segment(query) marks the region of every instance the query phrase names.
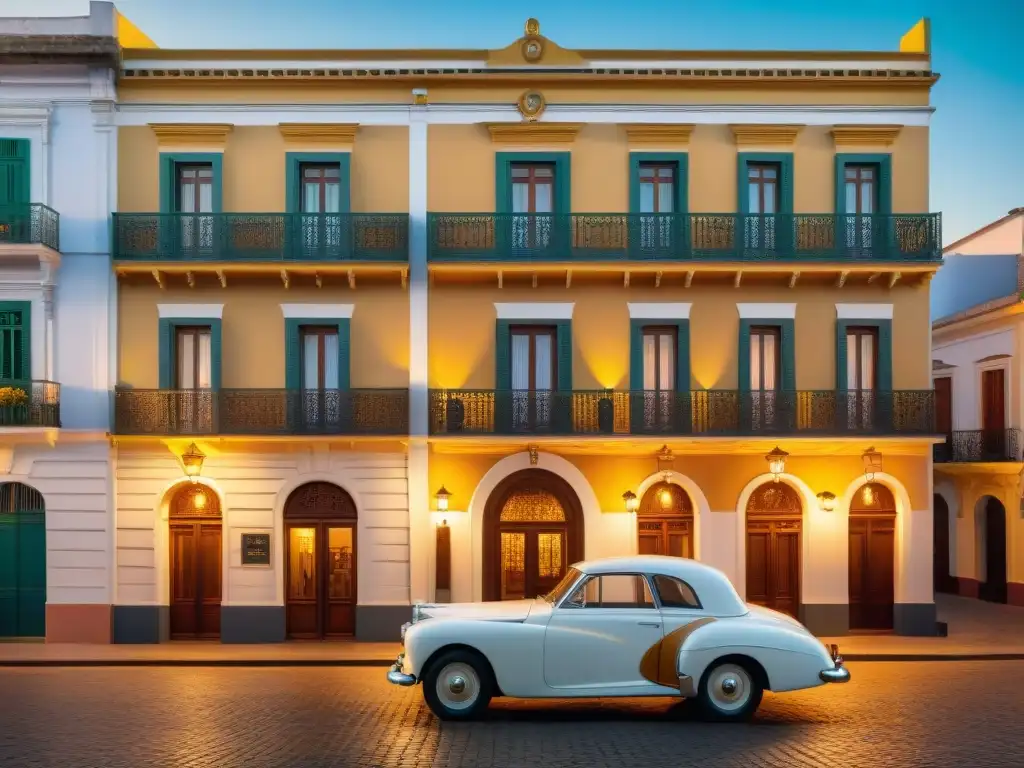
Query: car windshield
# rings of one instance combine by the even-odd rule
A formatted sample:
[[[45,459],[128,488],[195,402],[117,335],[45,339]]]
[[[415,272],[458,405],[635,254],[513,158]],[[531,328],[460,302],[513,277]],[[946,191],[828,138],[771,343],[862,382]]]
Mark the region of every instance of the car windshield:
[[[552,604],[557,603],[568,591],[573,585],[581,574],[581,572],[574,568],[570,568],[563,578],[550,592],[543,596],[543,599]]]

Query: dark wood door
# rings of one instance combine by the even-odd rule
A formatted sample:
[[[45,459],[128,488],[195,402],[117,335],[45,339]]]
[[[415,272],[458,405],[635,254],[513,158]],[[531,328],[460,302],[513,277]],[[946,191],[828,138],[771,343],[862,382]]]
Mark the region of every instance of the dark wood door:
[[[933,587],[936,592],[947,593],[955,592],[950,571],[950,554],[949,513],[948,506],[941,495],[935,494],[933,498],[933,540],[934,544],[933,561]]]
[[[691,520],[666,518],[664,519],[639,519],[638,524],[638,553],[642,555],[648,554],[690,558],[692,555]]]
[[[747,520],[747,601],[797,617],[799,612],[800,596],[800,574],[801,522],[797,520],[758,518]]]
[[[288,636],[297,639],[320,639],[346,637],[354,635],[356,595],[356,578],[355,525],[320,520],[307,522],[295,521],[287,524],[286,574],[286,619]]]
[[[504,525],[498,531],[501,559],[499,600],[529,599],[545,594],[553,589],[564,576],[567,568],[566,559],[566,531],[564,526]]]
[[[894,592],[895,518],[887,515],[878,517],[864,516],[851,516],[849,523],[849,621],[851,629],[876,630],[890,630],[893,626]]]
[[[994,498],[988,497],[985,511],[985,581],[979,587],[979,597],[990,602],[1007,603],[1006,519],[1006,515],[1003,505]]]
[[[220,635],[220,615],[222,591],[222,524],[218,521],[171,521],[170,526],[170,543],[171,551],[170,638],[175,639],[217,639]]]
[[[952,432],[951,403],[951,377],[943,377],[934,379],[936,418],[936,427],[939,434],[948,435]]]
[[[982,371],[982,427],[983,431],[982,440],[985,457],[997,460],[1006,457],[1005,385],[1004,368]]]

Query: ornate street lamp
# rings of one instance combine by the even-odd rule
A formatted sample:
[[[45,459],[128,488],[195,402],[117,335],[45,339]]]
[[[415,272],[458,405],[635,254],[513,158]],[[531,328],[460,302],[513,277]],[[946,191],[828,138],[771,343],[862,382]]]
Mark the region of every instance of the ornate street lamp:
[[[867,483],[873,483],[875,474],[882,471],[882,454],[876,451],[873,447],[869,447],[862,455],[862,459],[865,472],[865,477]]]
[[[436,506],[437,512],[446,512],[448,509],[448,503],[451,495],[449,491],[442,485],[440,489],[435,494]]]
[[[773,477],[774,482],[779,482],[781,474],[785,472],[785,462],[789,454],[776,446],[772,451],[765,456],[765,458],[769,465],[769,470]]]
[[[626,510],[626,511],[632,513],[637,511],[639,507],[639,500],[635,493],[630,490],[628,490],[622,494],[622,496]]]
[[[185,474],[194,483],[198,482],[205,457],[205,454],[200,451],[194,442],[189,447],[186,452],[182,454],[181,459]]]
[[[828,491],[823,491],[817,494],[820,509],[825,512],[833,512],[835,508],[836,495]]]

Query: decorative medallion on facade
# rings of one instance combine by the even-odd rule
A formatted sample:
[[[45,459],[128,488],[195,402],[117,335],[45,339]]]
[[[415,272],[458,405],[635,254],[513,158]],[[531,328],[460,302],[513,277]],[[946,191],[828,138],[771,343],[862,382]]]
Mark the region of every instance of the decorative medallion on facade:
[[[525,27],[524,37],[521,43],[521,49],[523,57],[526,61],[533,63],[538,61],[542,58],[544,51],[544,44],[543,40],[540,36],[540,25],[537,19],[531,18],[527,20]]]
[[[538,91],[528,90],[521,95],[517,103],[517,108],[525,119],[529,121],[537,121],[546,108],[546,101],[543,95]]]

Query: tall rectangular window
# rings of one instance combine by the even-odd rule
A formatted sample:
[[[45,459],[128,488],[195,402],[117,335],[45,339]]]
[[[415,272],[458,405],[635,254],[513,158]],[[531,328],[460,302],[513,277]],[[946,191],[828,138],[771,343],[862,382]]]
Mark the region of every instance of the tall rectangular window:
[[[529,249],[545,248],[550,244],[553,221],[551,215],[554,209],[555,165],[550,163],[513,163],[511,167],[512,203],[512,213],[517,214],[529,214],[512,218],[512,244],[514,248]]]
[[[177,179],[175,204],[178,213],[188,215],[180,217],[180,246],[183,251],[212,248],[214,240],[214,222],[213,217],[199,214],[210,214],[213,210],[213,167],[209,164],[178,164],[176,168]]]
[[[849,327],[847,331],[847,409],[848,426],[853,429],[868,429],[872,426],[876,399],[877,356],[878,340],[877,329],[870,327]]]
[[[549,426],[551,421],[552,391],[557,380],[556,339],[556,328],[546,326],[528,327],[512,327],[510,335],[510,359],[511,383],[513,391],[513,426],[518,429],[528,429]]]
[[[748,177],[747,181],[748,193],[748,210],[749,214],[769,215],[777,213],[779,208],[779,197],[780,193],[779,182],[780,170],[778,164],[772,163],[749,163],[748,168]]]
[[[643,329],[643,343],[644,425],[647,429],[656,428],[669,428],[674,422],[674,415],[677,405],[675,393],[677,385],[676,379],[677,361],[677,328],[648,327]]]
[[[750,390],[773,391],[779,389],[780,359],[781,346],[780,339],[780,329],[776,327],[757,327],[750,330]]]
[[[339,340],[337,328],[325,327],[303,327],[301,331],[302,351],[302,389],[307,390],[334,390],[339,388]]]
[[[177,327],[176,332],[176,372],[175,388],[180,389],[210,389],[212,385],[211,329],[207,327]]]
[[[673,213],[676,194],[676,169],[674,165],[662,163],[641,163],[639,180],[640,198],[640,213]]]

